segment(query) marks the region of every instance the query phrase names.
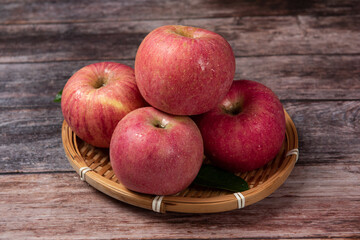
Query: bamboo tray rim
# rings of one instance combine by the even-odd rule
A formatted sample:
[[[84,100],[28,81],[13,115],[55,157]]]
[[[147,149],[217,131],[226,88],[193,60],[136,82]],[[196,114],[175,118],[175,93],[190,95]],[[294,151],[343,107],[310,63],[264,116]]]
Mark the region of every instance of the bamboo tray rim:
[[[82,180],[85,181],[98,190],[118,200],[143,208],[163,213],[168,212],[197,213],[210,213],[234,210],[242,207],[239,200],[234,194],[230,192],[224,195],[203,198],[199,197],[185,197],[173,195],[169,196],[162,196],[159,202],[159,197],[152,195],[138,193],[127,189],[124,186],[104,177],[96,172],[87,165],[79,149],[78,143],[78,139],[64,119],[62,127],[62,139],[64,150],[69,161],[74,170],[80,175]],[[282,162],[276,172],[262,183],[241,193],[244,199],[244,205],[248,206],[263,199],[272,193],[283,184],[290,174],[298,158],[298,136],[296,128],[292,120],[284,108],[286,123],[286,137],[283,145]],[[154,209],[154,205],[158,204],[158,208]],[[290,151],[295,149],[295,153]],[[85,174],[83,170],[86,170]]]

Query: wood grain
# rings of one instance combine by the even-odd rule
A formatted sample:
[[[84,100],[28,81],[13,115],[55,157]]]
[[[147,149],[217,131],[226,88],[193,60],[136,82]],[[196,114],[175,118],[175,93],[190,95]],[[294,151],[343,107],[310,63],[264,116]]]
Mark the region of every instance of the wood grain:
[[[0,3],[5,6],[0,8],[0,23],[7,24],[42,23],[98,21],[118,21],[141,20],[168,19],[205,18],[223,17],[230,16],[269,16],[296,15],[300,14],[305,15],[345,15],[358,14],[360,9],[360,5],[358,1],[354,0],[339,0],[325,1],[317,0],[313,1],[309,0],[296,2],[292,1],[274,0],[266,1],[262,0],[250,1],[230,1],[208,0],[188,0],[184,1],[170,0],[142,0],[122,1],[108,0],[99,2],[94,0],[88,1],[81,0],[77,1],[65,0],[67,1],[55,1],[31,0],[25,1],[3,0]]]
[[[248,79],[258,81],[269,87],[278,95],[281,100],[326,100],[330,99],[337,100],[347,100],[360,99],[360,80],[358,76],[360,76],[360,56],[281,56],[259,57],[242,57],[236,59],[236,70],[235,79]]]
[[[357,24],[360,20],[360,15],[353,16],[335,16],[325,17],[303,16],[259,17],[199,19],[135,21],[121,22],[106,22],[59,24],[0,25],[0,63],[29,62],[88,60],[101,60],[114,59],[119,60],[134,59],[138,47],[145,36],[152,30],[160,26],[170,24],[181,24],[202,27],[216,32],[224,36],[232,46],[236,56],[302,55],[307,54],[337,54],[347,55],[360,54],[360,32]]]
[[[300,156],[299,165],[338,164],[350,164],[359,162],[360,152],[360,141],[358,141],[360,134],[360,101],[295,101],[285,101],[284,105],[295,124],[297,128],[299,136]],[[58,107],[28,110],[20,110],[16,109],[7,111],[0,111],[0,173],[12,172],[67,171],[71,169],[63,151],[61,141],[61,126],[63,119],[59,104]]]
[[[316,161],[307,162],[307,157],[304,156],[304,163],[310,163],[323,162],[324,160],[329,163],[328,159],[323,159],[321,155],[322,153],[331,154],[344,154],[348,153],[355,154],[360,154],[360,141],[357,140],[360,135],[360,101],[332,102],[304,102],[298,101],[296,102],[285,102],[284,106],[293,120],[298,129],[300,150],[301,154],[305,154],[312,155],[319,154],[319,159]],[[340,157],[336,162],[342,162],[345,160]],[[299,159],[299,164],[302,163]]]
[[[27,109],[7,111],[0,111],[0,164],[1,172],[25,172],[48,171],[59,171],[71,169],[64,154],[61,139],[61,131],[60,127],[63,120],[61,110],[58,106],[52,109],[41,109],[31,110]]]
[[[65,239],[70,238],[93,239],[124,238],[136,239],[141,238],[194,238],[200,236],[204,238],[234,238],[238,237],[257,238],[312,238],[321,236],[334,237],[360,237],[360,212],[357,206],[360,199],[360,165],[356,164],[351,166],[347,165],[335,166],[296,166],[293,172],[283,186],[268,198],[244,209],[217,214],[181,214],[169,213],[164,215],[131,206],[114,200],[95,190],[80,180],[76,173],[16,175],[0,175],[0,185],[1,189],[0,198],[0,238],[24,238]],[[350,193],[344,199],[344,192]]]

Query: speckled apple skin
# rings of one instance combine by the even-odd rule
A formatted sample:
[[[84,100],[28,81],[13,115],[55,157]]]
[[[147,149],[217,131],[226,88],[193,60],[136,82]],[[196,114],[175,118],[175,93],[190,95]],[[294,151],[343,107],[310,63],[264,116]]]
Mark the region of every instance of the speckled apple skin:
[[[197,116],[196,120],[203,137],[206,155],[218,166],[233,172],[240,172],[253,170],[263,166],[274,158],[280,150],[285,137],[285,117],[283,107],[277,96],[268,88],[262,84],[254,81],[244,80],[233,81],[230,91],[219,105],[210,111],[200,116]],[[237,103],[240,103],[242,111],[236,115],[232,115],[225,112],[224,108],[230,108]]]
[[[127,115],[120,121],[115,130],[112,137],[110,147],[110,161],[115,174],[122,184],[131,190],[142,193],[160,195],[170,195],[181,191],[188,187],[195,178],[201,166],[203,159],[203,141],[199,130],[194,122],[189,117],[175,116],[164,113],[152,107],[146,107],[135,110]],[[153,125],[163,122],[167,123],[166,128],[158,128]]]
[[[63,89],[61,105],[63,115],[67,123],[76,134],[80,138],[94,146],[106,148],[109,147],[112,134],[118,122],[128,113],[133,110],[148,105],[142,97],[137,87],[134,72],[132,68],[122,64],[113,62],[102,62],[92,64],[84,67],[75,73],[68,81]],[[104,82],[105,86],[98,87]]]
[[[216,33],[204,29],[174,25],[172,26],[163,26],[156,29],[149,33],[142,42],[137,52],[135,62],[135,71],[136,79],[139,89],[145,100],[153,106],[167,113],[178,115],[191,115],[204,113],[217,105],[224,97],[228,91],[232,83],[235,71],[235,58],[231,47],[225,39]]]

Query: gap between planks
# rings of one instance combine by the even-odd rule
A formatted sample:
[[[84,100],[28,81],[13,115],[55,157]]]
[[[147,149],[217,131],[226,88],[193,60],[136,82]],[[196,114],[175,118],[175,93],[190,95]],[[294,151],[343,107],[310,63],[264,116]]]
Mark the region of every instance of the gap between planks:
[[[109,19],[87,20],[83,19],[77,20],[61,20],[57,21],[57,20],[53,21],[43,20],[45,21],[40,20],[36,21],[37,20],[31,21],[10,21],[0,22],[0,26],[8,26],[31,25],[51,25],[66,24],[99,23],[125,23],[137,21],[136,22],[161,21],[177,21],[180,26],[183,20],[183,19],[192,20],[198,20],[202,19],[207,20],[207,19],[212,20],[231,18],[241,19],[246,18],[265,18],[272,17],[276,18],[277,17],[290,17],[309,16],[314,17],[319,16],[315,14],[296,14],[292,15],[290,14],[285,15],[253,15],[233,16],[231,15],[227,16],[203,17],[199,17],[193,16],[189,18],[183,18],[179,17],[171,18],[161,18],[139,19]],[[350,14],[326,14],[326,17],[333,17],[352,16],[356,17],[360,15],[356,14],[348,15]],[[321,17],[325,16],[320,15]]]
[[[95,59],[87,58],[79,58],[77,59],[59,59],[47,60],[43,60],[35,61],[37,60],[25,61],[14,61],[8,62],[4,61],[3,63],[0,59],[0,65],[17,64],[31,64],[48,63],[69,62],[84,62],[88,61],[91,62],[110,61],[114,61],[118,62],[123,61],[135,61],[135,58],[93,58]],[[305,54],[295,54],[297,53],[289,54],[272,54],[264,55],[266,54],[252,55],[236,56],[234,57],[240,59],[245,58],[254,58],[275,57],[294,57],[298,56],[321,57],[321,56],[330,57],[335,56],[333,57],[352,56],[356,57],[360,56],[360,52],[358,53],[327,53]]]

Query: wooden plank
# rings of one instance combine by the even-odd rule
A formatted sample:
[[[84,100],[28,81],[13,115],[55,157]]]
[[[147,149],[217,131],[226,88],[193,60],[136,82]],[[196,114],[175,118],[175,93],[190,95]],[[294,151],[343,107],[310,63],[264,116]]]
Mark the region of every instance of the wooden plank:
[[[302,150],[308,154],[326,153],[343,154],[345,153],[360,154],[360,142],[358,137],[360,136],[360,126],[359,122],[360,112],[360,102],[356,101],[336,102],[337,101],[321,102],[302,102],[285,102],[283,107],[288,111],[298,130],[300,151]],[[345,159],[339,159],[339,161],[343,161]],[[320,163],[323,159],[319,159]]]
[[[299,101],[295,102],[291,101],[289,102],[284,102],[284,106],[287,110],[292,118],[297,128],[299,136],[300,156],[299,165],[348,164],[358,163],[360,156],[360,127],[358,119],[360,118],[360,101],[313,101]],[[61,113],[60,104],[56,107],[50,108],[26,109],[22,110],[16,109],[8,110],[0,112],[0,173],[13,172],[30,172],[67,171],[71,169],[62,148],[61,137],[61,124],[63,120]]]
[[[272,56],[270,57],[245,57],[236,59],[236,70],[235,79],[249,79],[258,81],[269,87],[283,100],[297,100],[310,99],[316,100],[325,99],[334,99],[343,100],[360,99],[360,56]],[[51,108],[57,106],[52,101],[56,93],[61,90],[70,76],[80,68],[96,61],[76,61],[74,62],[58,62],[23,64],[0,64],[0,108],[42,108],[46,107]],[[133,67],[135,61],[131,60],[117,61]]]
[[[150,0],[114,1],[115,0],[97,1],[93,0],[89,1],[80,0],[75,2],[70,0],[62,1],[56,1],[30,0],[26,1],[2,0],[0,11],[0,23],[5,24],[41,23],[99,21],[117,21],[140,20],[191,18],[207,18],[237,16],[241,17],[246,16],[273,16],[306,14],[323,15],[343,15],[358,14],[360,9],[360,5],[358,1],[354,0],[312,1],[297,1],[299,2],[277,0],[267,1],[258,0],[256,1],[224,1],[188,0],[184,1],[170,0]]]
[[[360,164],[351,166],[346,165],[324,166],[296,166],[289,178],[282,187],[269,197],[253,205],[240,210],[216,214],[184,214],[168,213],[163,215],[135,207],[119,202],[108,197],[79,180],[78,176],[74,173],[15,175],[0,175],[0,239],[27,239],[40,237],[46,239],[98,239],[121,238],[133,239],[146,238],[222,238],[313,238],[360,237],[360,212],[358,206],[360,198]]]
[[[0,63],[25,62],[61,61],[76,60],[102,60],[111,59],[122,60],[135,58],[136,51],[143,38],[152,30],[157,27],[168,24],[181,24],[202,27],[216,32],[224,36],[232,46],[236,56],[302,55],[307,54],[360,54],[360,31],[357,23],[360,22],[360,14],[355,16],[321,17],[306,16],[260,17],[198,19],[113,22],[54,24],[0,25]]]
[[[27,109],[7,111],[0,111],[0,117],[1,121],[0,126],[0,172],[25,172],[48,171],[57,171],[72,170],[67,160],[62,146],[61,133],[61,126],[63,119],[60,107],[49,109]]]
[[[360,56],[271,56],[269,57],[245,57],[236,59],[236,72],[235,79],[248,79],[258,81],[269,87],[278,95],[281,100],[295,100],[310,99],[315,100],[324,99],[343,100],[360,99]]]

